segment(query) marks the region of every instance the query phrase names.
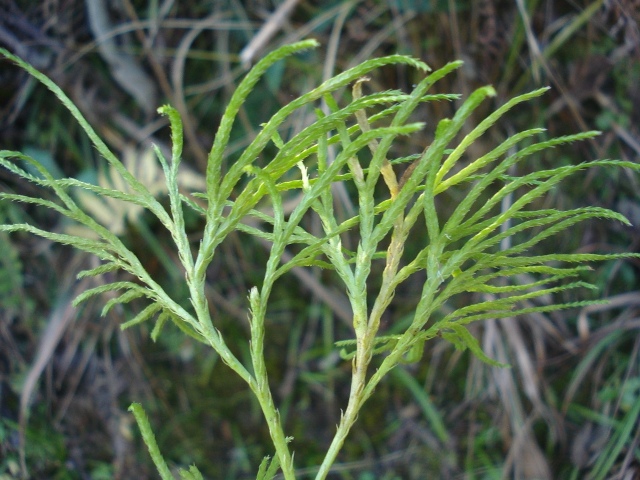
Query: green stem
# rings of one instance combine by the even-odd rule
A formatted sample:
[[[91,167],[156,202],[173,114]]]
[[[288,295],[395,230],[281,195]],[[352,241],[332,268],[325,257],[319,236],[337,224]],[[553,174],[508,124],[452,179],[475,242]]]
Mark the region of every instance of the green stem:
[[[279,412],[275,406],[269,384],[268,375],[264,355],[264,326],[266,311],[266,302],[271,291],[266,284],[263,288],[262,299],[256,287],[250,291],[249,299],[251,308],[251,354],[254,371],[255,381],[249,384],[259,403],[268,426],[270,435],[278,456],[283,474],[286,480],[295,480],[293,461],[282,426]],[[272,277],[267,271],[266,280]]]
[[[275,406],[273,400],[268,384],[268,380],[266,374],[262,377],[257,379],[256,383],[250,386],[257,398],[268,426],[271,439],[275,447],[276,451],[285,480],[295,480],[295,473],[292,456],[288,446],[287,438],[284,433],[281,422],[279,412]]]
[[[350,430],[356,421],[361,407],[364,401],[363,393],[366,382],[366,376],[373,346],[373,342],[367,342],[372,344],[367,347],[358,348],[356,356],[353,361],[353,370],[351,388],[348,405],[341,418],[338,428],[325,457],[316,476],[316,480],[324,480],[329,473],[330,469],[343,445]]]

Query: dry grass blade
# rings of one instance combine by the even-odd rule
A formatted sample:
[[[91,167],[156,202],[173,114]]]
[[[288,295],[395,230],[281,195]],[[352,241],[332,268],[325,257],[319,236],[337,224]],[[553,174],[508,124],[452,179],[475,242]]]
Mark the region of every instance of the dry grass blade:
[[[580,339],[583,342],[589,342],[593,334],[589,325],[589,315],[596,313],[623,308],[631,308],[640,305],[640,292],[631,292],[607,298],[607,303],[600,305],[594,305],[588,306],[582,309],[578,317],[578,322],[577,326]]]
[[[280,4],[274,13],[270,15],[268,19],[263,25],[258,32],[240,54],[240,59],[244,68],[248,68],[258,54],[283,25],[288,17],[300,0],[286,0]]]
[[[148,113],[153,112],[156,107],[156,89],[155,84],[133,58],[119,51],[113,39],[109,35],[111,28],[107,6],[102,0],[87,1],[87,8],[89,23],[96,38],[98,50],[109,66],[114,78],[122,88],[135,98],[140,107]]]
[[[28,372],[20,396],[20,413],[19,417],[20,433],[20,458],[22,471],[26,474],[27,470],[25,450],[25,433],[27,425],[30,405],[39,380],[45,368],[49,365],[58,344],[71,322],[75,319],[76,311],[72,303],[73,299],[80,293],[86,290],[93,279],[82,279],[66,296],[61,296],[57,307],[50,313],[44,332],[39,335],[40,341],[36,351],[36,355]]]

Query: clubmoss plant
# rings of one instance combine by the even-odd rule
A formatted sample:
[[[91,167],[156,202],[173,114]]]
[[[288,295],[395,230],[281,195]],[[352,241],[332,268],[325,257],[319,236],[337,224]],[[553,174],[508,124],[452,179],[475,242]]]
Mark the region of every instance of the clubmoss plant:
[[[382,379],[398,364],[419,361],[425,342],[439,335],[493,365],[499,364],[486,356],[465,326],[474,321],[587,305],[590,300],[533,307],[523,301],[590,285],[578,279],[588,262],[622,257],[614,254],[527,254],[536,244],[583,221],[598,217],[629,223],[622,215],[603,208],[587,207],[566,211],[526,209],[566,177],[588,167],[639,167],[627,161],[599,160],[513,176],[511,167],[544,149],[597,136],[595,131],[536,141],[545,130],[535,127],[511,136],[480,158],[461,160],[470,146],[510,109],[543,95],[545,88],[512,98],[463,135],[462,128],[479,105],[496,92],[489,86],[475,90],[450,118],[439,120],[431,143],[422,153],[393,159],[391,149],[398,136],[419,135],[425,124],[409,122],[417,107],[426,102],[458,99],[457,95],[428,93],[435,83],[461,66],[458,60],[430,73],[407,94],[397,90],[363,95],[361,85],[369,71],[388,65],[404,65],[429,73],[428,65],[409,56],[395,55],[368,60],[332,78],[281,108],[264,124],[256,137],[233,164],[226,166],[225,155],[236,114],[265,71],[278,60],[318,44],[311,39],[277,49],[256,64],[238,86],[225,111],[208,157],[205,191],[190,198],[179,191],[177,178],[182,156],[183,134],[181,119],[174,107],[164,106],[159,109],[171,124],[172,153],[169,161],[158,148],[154,149],[167,181],[169,209],[125,168],[58,86],[23,61],[3,50],[5,55],[49,88],[72,113],[111,168],[128,186],[122,191],[89,184],[72,178],[56,179],[34,159],[17,151],[0,151],[0,164],[15,174],[55,193],[60,202],[11,193],[0,194],[5,200],[31,203],[54,210],[96,233],[90,238],[46,231],[29,224],[2,225],[3,232],[29,232],[95,255],[102,260],[101,266],[79,273],[80,278],[123,270],[131,279],[106,284],[81,293],[76,303],[106,292],[120,292],[104,305],[103,315],[115,306],[141,298],[148,306],[121,327],[125,329],[143,322],[155,322],[150,336],[156,340],[167,322],[172,322],[187,335],[215,349],[226,365],[244,380],[262,409],[276,453],[272,462],[267,457],[260,466],[257,479],[272,478],[278,468],[286,479],[295,479],[293,439],[286,436],[273,398],[263,352],[269,302],[274,283],[294,267],[318,266],[334,270],[345,286],[353,316],[352,338],[336,345],[353,365],[350,396],[316,478],[326,478],[361,409]],[[225,338],[217,328],[206,298],[207,271],[221,243],[236,229],[272,243],[261,284],[251,288],[248,296],[251,364],[243,364],[229,346],[238,339]],[[154,215],[169,232],[181,262],[191,304],[186,308],[158,283],[120,239],[81,208],[72,193],[78,188],[142,207]],[[426,279],[410,325],[397,336],[380,336],[380,322],[398,287],[413,274],[423,271]],[[162,479],[173,478],[157,445],[142,406],[134,403],[131,408]],[[357,195],[358,215],[341,221],[334,212],[333,183],[350,182]],[[282,125],[297,109],[314,105],[317,119],[290,138],[281,138]],[[486,292],[485,300],[455,310],[441,317],[434,316],[448,299],[465,292]],[[465,194],[446,219],[436,209],[436,197],[453,187],[465,189]],[[187,208],[203,216],[206,225],[198,242],[191,241],[185,232],[184,213]],[[420,243],[416,256],[405,254],[405,245],[422,217],[428,237],[410,239]],[[313,215],[321,219],[322,235],[305,230],[303,218]],[[371,293],[373,263],[385,264],[376,294]],[[340,238],[348,231],[359,240],[355,253],[344,248]],[[295,209],[285,214],[282,197],[295,193],[300,197]],[[334,94],[352,85],[351,101],[342,107]],[[202,478],[196,467],[180,471],[183,479]],[[286,247],[295,245],[295,254],[290,260],[282,261]],[[371,365],[374,354],[384,354],[374,371]],[[502,239],[513,237],[509,248],[499,249]],[[515,199],[502,210],[501,202],[510,195]],[[257,207],[269,202],[271,214]],[[325,113],[317,107],[323,100],[329,109]],[[403,163],[407,166],[399,179],[396,175]],[[275,151],[268,161],[262,160],[268,151]],[[380,199],[380,186],[387,194]]]

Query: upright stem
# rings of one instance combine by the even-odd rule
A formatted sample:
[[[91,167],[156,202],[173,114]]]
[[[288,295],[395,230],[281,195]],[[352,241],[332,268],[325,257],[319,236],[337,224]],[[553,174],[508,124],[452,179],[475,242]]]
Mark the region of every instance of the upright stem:
[[[346,411],[342,415],[338,428],[325,457],[316,476],[316,480],[324,480],[327,476],[338,454],[342,447],[351,428],[356,421],[361,407],[364,400],[363,393],[366,382],[366,377],[369,364],[371,360],[371,345],[366,346],[363,344],[363,348],[358,348],[356,356],[353,361],[353,370],[351,387],[349,399]],[[358,343],[370,343],[370,341],[364,338],[358,340]]]
[[[252,389],[258,400],[268,425],[270,436],[275,447],[283,474],[286,480],[295,480],[295,473],[292,458],[282,426],[279,413],[273,402],[267,379],[257,379],[256,390],[252,384]]]
[[[249,385],[259,402],[268,426],[271,439],[276,449],[282,471],[286,480],[295,480],[293,461],[282,426],[279,412],[275,406],[270,388],[264,353],[264,341],[266,306],[271,290],[270,286],[276,262],[270,260],[268,266],[261,295],[256,287],[252,288],[249,295],[250,309],[251,313],[250,317],[251,337],[250,346],[254,375]],[[279,250],[274,248],[276,256]]]

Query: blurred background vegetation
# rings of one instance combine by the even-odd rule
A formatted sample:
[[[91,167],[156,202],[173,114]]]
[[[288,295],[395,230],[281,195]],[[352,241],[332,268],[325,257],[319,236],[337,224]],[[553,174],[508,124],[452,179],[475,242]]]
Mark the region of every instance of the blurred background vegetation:
[[[0,0],[0,43],[53,78],[136,175],[162,194],[162,177],[149,156],[149,144],[168,145],[168,123],[154,109],[169,102],[183,114],[187,134],[182,185],[195,190],[202,184],[206,155],[227,100],[248,64],[273,47],[308,37],[317,38],[323,46],[273,67],[243,108],[234,132],[233,146],[239,151],[278,108],[329,76],[370,57],[396,53],[411,54],[438,68],[454,58],[465,60],[464,68],[437,85],[438,91],[467,94],[480,85],[493,84],[498,94],[484,114],[510,97],[544,85],[553,87],[540,101],[514,111],[472,147],[477,156],[518,130],[545,125],[551,137],[597,128],[604,133],[594,140],[545,153],[519,168],[535,169],[601,158],[637,160],[640,154],[640,3],[636,0],[400,0],[390,1],[238,0],[204,1]],[[485,322],[471,327],[488,354],[513,368],[492,369],[441,341],[427,343],[421,363],[396,369],[366,405],[331,479],[546,479],[555,478],[640,479],[640,334],[639,260],[595,264],[589,278],[600,287],[594,296],[610,299],[609,305]],[[73,309],[69,302],[94,280],[75,280],[75,274],[96,260],[31,236],[0,237],[0,479],[19,477],[20,424],[24,429],[26,458],[31,478],[126,479],[157,478],[127,407],[133,400],[141,402],[150,414],[161,449],[174,467],[195,463],[208,479],[250,479],[262,457],[273,453],[258,406],[242,383],[209,350],[169,328],[155,345],[144,326],[121,332],[118,326],[137,312],[136,304],[99,317],[103,299]],[[273,387],[287,432],[291,437],[301,478],[311,478],[331,438],[348,394],[351,365],[339,359],[334,342],[351,336],[341,287],[330,273],[308,269],[282,280],[273,296],[268,326],[267,355]],[[0,62],[0,148],[29,152],[58,176],[69,175],[97,182],[110,182],[109,172],[71,117],[53,95],[8,62]],[[623,170],[594,170],[566,182],[545,199],[549,209],[596,205],[624,212],[636,227],[594,222],[575,228],[541,248],[549,251],[639,252],[640,207],[638,178]],[[238,234],[223,246],[210,268],[210,301],[217,327],[235,339],[238,356],[247,360],[247,290],[259,281],[268,246]],[[140,212],[85,197],[84,204],[120,235],[170,292],[185,296],[179,264],[165,231]],[[60,232],[73,227],[30,206],[3,203],[0,208],[2,222],[32,222]],[[391,333],[407,321],[420,290],[418,279],[397,293],[384,327]],[[410,90],[418,73],[399,67],[378,71],[366,88]],[[397,149],[415,154],[429,144],[433,126],[456,107],[440,103],[423,113],[428,129]],[[1,171],[0,190],[34,194],[34,188]],[[300,112],[299,121],[287,126],[295,134],[311,112]],[[348,198],[340,198],[336,206],[347,214],[353,207]],[[195,217],[188,226],[195,239],[202,226]],[[455,194],[440,201],[444,216]],[[480,300],[470,294],[463,303]]]

